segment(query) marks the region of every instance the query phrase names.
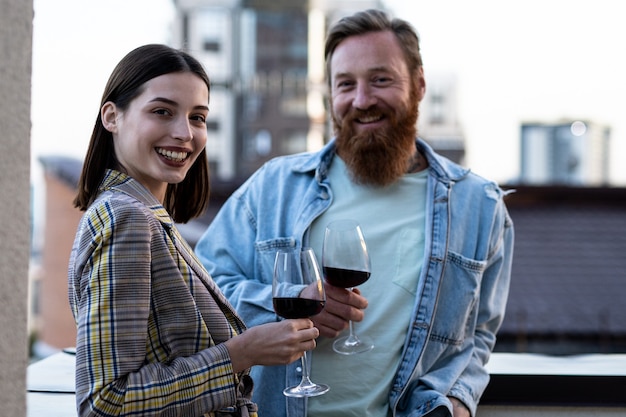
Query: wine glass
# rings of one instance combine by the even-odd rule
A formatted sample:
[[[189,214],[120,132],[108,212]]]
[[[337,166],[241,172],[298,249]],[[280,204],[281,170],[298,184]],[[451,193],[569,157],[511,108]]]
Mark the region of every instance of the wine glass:
[[[325,231],[323,247],[323,269],[326,281],[333,286],[351,289],[367,281],[371,273],[370,260],[360,225],[356,221],[346,219],[334,221],[328,224]],[[369,337],[357,337],[352,321],[349,322],[349,334],[336,340],[333,345],[333,350],[338,353],[348,355],[370,351],[375,346]]]
[[[302,248],[302,250],[279,250],[276,254],[273,277],[273,304],[275,312],[280,316],[286,319],[305,318],[321,313],[325,303],[325,294],[320,269],[312,248]],[[316,396],[326,393],[329,389],[328,385],[312,383],[309,376],[306,350],[301,358],[302,364],[302,379],[298,385],[286,388],[283,392],[286,397],[309,397]]]

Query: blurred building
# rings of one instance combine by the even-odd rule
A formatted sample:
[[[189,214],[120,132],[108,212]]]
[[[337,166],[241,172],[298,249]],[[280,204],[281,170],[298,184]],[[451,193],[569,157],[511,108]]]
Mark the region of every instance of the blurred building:
[[[224,181],[246,178],[266,161],[275,156],[318,149],[332,136],[327,111],[325,68],[323,49],[328,26],[342,17],[367,8],[385,9],[381,0],[308,1],[304,0],[275,1],[249,0],[174,0],[177,12],[173,42],[175,47],[183,47],[200,59],[208,70],[212,83],[210,112],[208,121],[209,137],[207,147],[214,178]],[[457,162],[462,162],[464,155],[464,142],[457,120],[455,78],[428,74],[427,96],[421,106],[424,116],[420,120],[420,131],[434,148]]]
[[[46,356],[63,348],[75,346],[76,334],[76,326],[69,306],[67,274],[70,254],[75,234],[82,212],[72,204],[76,193],[78,180],[82,167],[82,161],[70,157],[60,156],[44,156],[39,159],[43,169],[44,185],[42,231],[40,251],[41,255],[36,258],[31,266],[30,325],[30,334],[32,339],[31,354],[37,358]]]
[[[336,1],[332,2],[299,0],[268,1],[252,0],[173,0],[177,11],[173,43],[178,47],[184,47],[203,62],[212,80],[211,104],[208,123],[209,135],[207,146],[212,169],[217,178],[227,180],[247,177],[269,159],[275,156],[319,148],[328,136],[324,98],[325,98],[323,45],[327,24],[344,14],[368,7],[382,8],[381,1]]]
[[[463,131],[459,121],[457,102],[457,81],[454,74],[446,73],[432,73],[426,72],[426,94],[420,106],[420,115],[418,121],[418,133],[439,153],[460,164],[465,163],[465,140]]]
[[[566,120],[554,123],[524,123],[521,127],[521,173],[520,182],[524,184],[537,185],[557,184],[562,185],[585,186],[595,186],[609,184],[609,148],[611,132],[608,127],[587,121],[575,120]]]

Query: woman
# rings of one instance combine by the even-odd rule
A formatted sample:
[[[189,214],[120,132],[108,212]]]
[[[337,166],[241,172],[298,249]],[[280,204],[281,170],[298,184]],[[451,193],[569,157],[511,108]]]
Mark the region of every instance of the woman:
[[[252,381],[248,375],[251,365],[275,365],[293,362],[314,345],[319,332],[308,319],[282,321],[247,329],[176,229],[174,222],[184,223],[201,214],[208,203],[209,181],[205,145],[210,86],[208,77],[199,62],[188,54],[163,45],[146,45],[131,51],[115,68],[106,86],[84,164],[74,205],[85,212],[78,228],[69,264],[69,301],[77,324],[76,369],[77,408],[79,416],[112,415],[256,416],[256,405],[251,402]]]

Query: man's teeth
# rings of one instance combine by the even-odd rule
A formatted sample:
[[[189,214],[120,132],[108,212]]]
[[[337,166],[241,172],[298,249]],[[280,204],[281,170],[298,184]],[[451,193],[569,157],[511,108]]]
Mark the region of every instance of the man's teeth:
[[[179,152],[162,149],[158,148],[157,151],[160,154],[171,160],[178,162],[182,162],[188,155],[188,153],[184,152]]]
[[[380,119],[380,116],[371,116],[367,117],[359,118],[359,122],[362,123],[369,123],[374,122]]]

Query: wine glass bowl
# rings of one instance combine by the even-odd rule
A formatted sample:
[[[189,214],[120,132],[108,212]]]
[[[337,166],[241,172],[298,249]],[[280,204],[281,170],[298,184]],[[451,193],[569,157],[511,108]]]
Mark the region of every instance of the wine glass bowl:
[[[337,287],[351,289],[364,283],[369,279],[371,272],[370,260],[366,245],[360,225],[356,221],[347,219],[333,221],[327,225],[324,237],[322,262],[324,275],[326,282]],[[349,335],[337,339],[333,344],[333,351],[347,355],[369,351],[375,346],[369,337],[359,337],[354,330],[353,322],[349,321]]]
[[[306,318],[320,313],[323,309],[326,301],[321,271],[312,248],[303,248],[292,250],[279,250],[276,255],[273,276],[272,294],[274,311],[280,316],[286,319]],[[308,397],[317,396],[325,393],[330,389],[327,385],[313,383],[309,377],[307,359],[307,352],[304,352],[302,358],[302,377],[300,383],[296,386],[286,388],[283,392],[286,397]]]

